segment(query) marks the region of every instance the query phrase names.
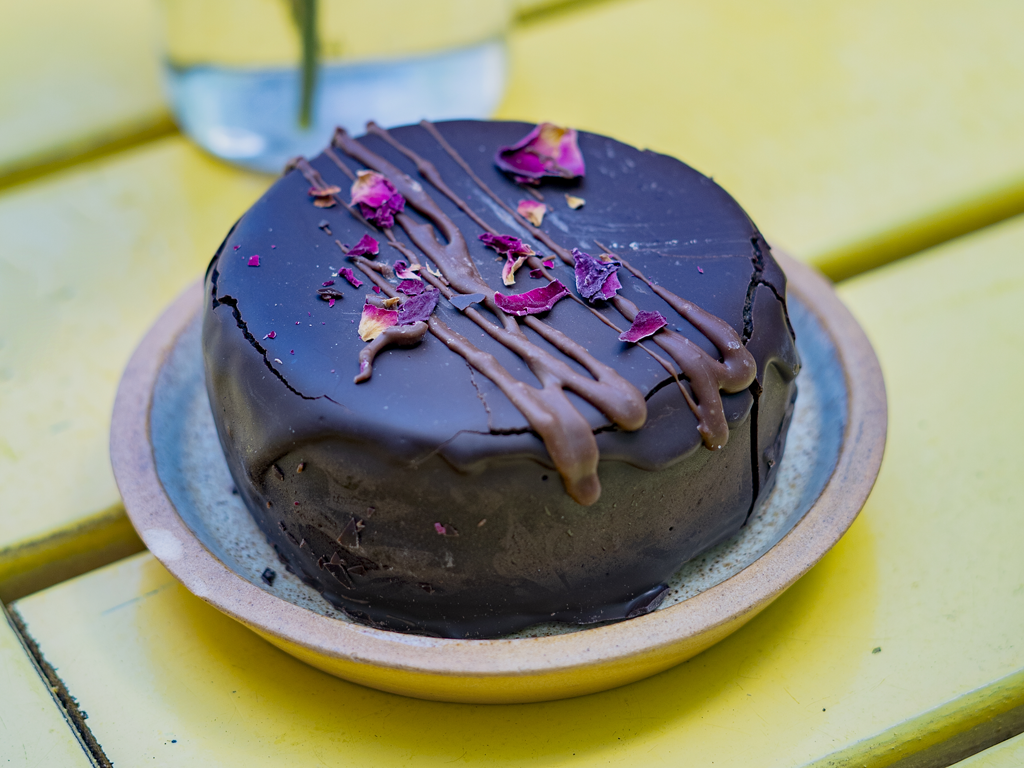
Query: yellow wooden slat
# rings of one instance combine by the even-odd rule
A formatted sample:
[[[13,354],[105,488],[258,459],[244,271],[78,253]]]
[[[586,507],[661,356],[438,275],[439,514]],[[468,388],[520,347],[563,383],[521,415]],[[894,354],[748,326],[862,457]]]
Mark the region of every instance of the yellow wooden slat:
[[[66,0],[0,1],[0,180],[16,171],[69,156],[140,133],[167,131],[170,125],[161,85],[157,46],[157,3],[132,0],[91,0],[85,4]]]
[[[0,608],[0,764],[6,768],[37,768],[41,766],[58,766],[62,768],[88,768],[92,763],[41,675]]]
[[[423,702],[375,692],[326,676],[292,659],[187,593],[146,553],[18,601],[12,606],[84,709],[93,734],[114,764],[265,766],[282,764],[438,766],[453,763],[518,766],[566,765],[889,766],[912,754],[938,755],[957,735],[1019,710],[1024,701],[1024,528],[1019,524],[1020,496],[1018,436],[1024,429],[1024,411],[1016,399],[1024,337],[1018,318],[1024,291],[1024,220],[1017,220],[858,278],[840,290],[875,342],[886,375],[891,413],[890,437],[879,481],[858,522],[822,562],[747,627],[686,664],[638,684],[576,700],[517,706],[471,706]]]
[[[806,0],[700,2],[696,0],[633,0],[581,5],[572,13],[553,15],[512,35],[512,83],[500,116],[553,121],[594,130],[682,158],[719,181],[738,198],[768,235],[797,255],[824,266],[834,276],[848,276],[1024,209],[1024,100],[1011,95],[1024,92],[1024,50],[1016,33],[1024,23],[1024,5],[1008,0],[979,4],[961,0],[914,0],[817,3]]]
[[[199,153],[178,137],[20,187],[0,196],[0,425],[0,595],[9,599],[72,572],[47,573],[47,565],[65,558],[79,572],[140,548],[126,522],[109,467],[107,437],[114,392],[123,367],[142,334],[174,295],[200,274],[231,224],[266,187],[266,177],[242,174]]]
[[[1024,733],[956,764],[955,768],[1024,768]]]

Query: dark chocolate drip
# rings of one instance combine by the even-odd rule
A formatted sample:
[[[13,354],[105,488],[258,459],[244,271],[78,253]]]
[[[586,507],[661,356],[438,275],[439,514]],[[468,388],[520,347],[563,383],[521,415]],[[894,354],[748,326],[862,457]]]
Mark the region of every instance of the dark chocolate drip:
[[[434,165],[397,141],[384,129],[372,122],[367,125],[367,131],[380,137],[415,164],[419,173],[485,230],[493,234],[499,234],[497,230],[488,225],[457,195],[446,184]],[[537,239],[557,253],[563,261],[573,265],[572,255],[509,206],[484,183],[458,153],[446,141],[429,121],[423,120],[420,124],[442,147],[480,188],[484,192],[509,213]],[[640,347],[663,367],[681,388],[688,402],[692,400],[679,381],[677,373],[670,362],[641,343]],[[575,295],[571,295],[572,299],[589,310],[598,320],[620,335],[623,331],[601,313]],[[549,281],[557,279],[544,266],[540,258],[534,255],[527,258],[529,269],[538,269]],[[527,324],[542,334],[535,324],[543,322],[535,318],[528,318]],[[525,186],[538,200],[543,200],[543,195]]]
[[[305,158],[298,156],[289,161],[286,165],[284,171],[286,173],[293,169],[297,169],[310,184],[315,189],[322,192],[326,195],[326,191],[332,186],[327,183],[316,169],[311,166]]]
[[[756,362],[735,331],[728,323],[662,287],[651,282],[638,270],[620,257],[621,265],[644,282],[682,317],[688,321],[714,345],[722,357],[721,361],[714,359],[684,335],[669,328],[664,328],[651,338],[673,358],[692,387],[694,398],[686,398],[698,421],[698,429],[707,448],[718,451],[727,442],[729,433],[720,392],[734,393],[749,387],[756,377]],[[638,309],[627,298],[616,296],[613,305],[631,322]]]
[[[493,304],[493,293],[474,265],[462,233],[429,196],[418,183],[339,129],[332,143],[363,164],[385,175],[413,208],[426,217],[448,242],[440,244],[430,224],[420,224],[404,213],[395,217],[414,244],[438,266],[446,279],[460,294],[485,293],[485,305],[501,320],[501,327],[489,322],[476,309],[467,308],[464,313],[494,339],[523,358],[542,384],[540,390],[516,379],[490,355],[478,349],[434,316],[430,318],[430,331],[492,381],[503,391],[540,435],[572,498],[585,506],[596,502],[601,493],[596,471],[599,456],[594,436],[585,418],[566,397],[565,390],[571,390],[594,405],[621,429],[632,431],[640,428],[646,420],[646,403],[641,392],[610,367],[600,362],[574,341],[534,317],[525,322],[563,354],[581,363],[594,378],[585,377],[528,340],[513,317],[505,315]]]
[[[372,374],[373,362],[377,354],[388,346],[411,346],[419,342],[428,330],[426,322],[418,321],[410,325],[392,326],[386,329],[364,347],[359,354],[359,372],[354,378],[354,383],[360,383],[369,379]]]
[[[656,293],[711,341],[723,357],[721,362],[715,360],[680,333],[667,328],[661,330],[651,339],[673,358],[694,389],[695,399],[677,379],[681,392],[698,420],[698,429],[706,447],[715,451],[725,445],[729,434],[720,392],[736,392],[749,386],[756,376],[756,363],[730,325],[694,304],[659,286],[654,285],[624,261],[618,259],[626,268],[649,285]],[[422,120],[421,126],[429,132],[446,152],[487,195],[511,215],[538,240],[546,245],[568,265],[576,265],[571,253],[509,206],[488,187],[431,123]],[[636,316],[636,306],[618,295],[613,305],[630,321]],[[602,250],[609,250],[599,243]]]
[[[537,389],[517,379],[503,367],[495,357],[477,347],[434,315],[427,322],[431,333],[494,383],[523,414],[534,430],[539,434],[563,479],[568,494],[581,505],[589,506],[600,498],[600,484],[596,474],[598,457],[596,441],[586,421],[567,399],[563,390],[555,381],[542,379],[543,389]],[[357,256],[354,261],[363,273],[389,295],[396,294],[395,290],[371,268],[371,262]],[[475,310],[467,309],[466,314],[479,321],[483,319]],[[451,295],[451,291],[438,281],[435,286]],[[484,320],[484,325],[495,327]]]

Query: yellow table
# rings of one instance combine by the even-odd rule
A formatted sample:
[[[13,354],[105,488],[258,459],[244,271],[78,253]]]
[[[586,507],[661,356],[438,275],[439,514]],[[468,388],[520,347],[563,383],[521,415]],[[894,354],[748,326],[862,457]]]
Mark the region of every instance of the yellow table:
[[[708,761],[796,764],[821,758],[886,765],[908,751],[963,756],[1024,725],[1021,644],[1024,594],[1014,448],[1006,436],[1021,428],[1021,407],[995,400],[1021,377],[1019,358],[997,352],[1022,347],[1015,321],[1021,299],[1021,222],[1009,223],[852,280],[841,289],[877,344],[890,387],[892,431],[883,474],[861,520],[828,558],[764,616],[719,647],[651,681],[583,700],[516,708],[471,708],[408,702],[328,679],[282,656],[188,596],[146,554],[64,582],[140,548],[123,515],[106,459],[106,433],[115,383],[134,344],[171,296],[200,272],[228,226],[269,183],[203,156],[167,128],[149,41],[152,7],[105,0],[86,13],[56,1],[24,6],[1,0],[0,55],[0,366],[0,597],[8,602],[52,583],[58,586],[12,605],[90,716],[86,725],[115,762],[176,761],[198,748],[262,760],[294,754],[339,765],[344,755],[422,764],[460,759],[523,764],[599,763]],[[527,20],[511,34],[512,79],[499,117],[566,122],[680,156],[724,183],[777,242],[842,278],[1024,209],[1024,101],[1024,51],[1015,37],[1023,14],[1018,3],[813,3],[775,0],[759,5],[658,0],[553,3],[557,11],[534,12],[538,0],[523,0]],[[977,419],[953,411],[966,379],[944,363],[952,352],[961,361],[1001,373],[984,381]],[[362,709],[343,724],[315,714],[314,703],[355,700]],[[150,754],[173,726],[190,739]],[[40,48],[49,51],[45,66],[23,67]],[[293,696],[282,678],[301,680],[306,698]],[[970,336],[994,328],[984,345]],[[15,754],[0,739],[0,759]]]

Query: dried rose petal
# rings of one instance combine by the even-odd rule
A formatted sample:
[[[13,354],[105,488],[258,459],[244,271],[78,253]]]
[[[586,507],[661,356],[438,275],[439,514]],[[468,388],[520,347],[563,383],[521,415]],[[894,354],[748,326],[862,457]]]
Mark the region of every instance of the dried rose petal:
[[[373,256],[379,254],[379,245],[378,241],[368,234],[364,234],[355,246],[353,246],[347,251],[347,255],[351,257],[356,256]]]
[[[530,277],[536,279],[540,278],[545,277],[545,272],[541,269],[531,269],[530,273]]]
[[[523,199],[517,205],[517,212],[537,227],[541,226],[545,214],[547,209],[543,203],[533,200]]]
[[[578,290],[583,297],[592,301],[597,298],[610,299],[622,286],[617,276],[618,262],[610,260],[597,259],[574,248],[572,252],[575,264],[575,277]]]
[[[327,280],[322,283],[322,287],[327,287],[331,286],[335,284],[335,280]]]
[[[396,290],[401,293],[411,296],[419,295],[426,290],[426,286],[422,280],[404,280],[397,286]]]
[[[515,284],[515,279],[514,274],[518,269],[526,260],[526,256],[521,256],[515,259],[509,254],[503,267],[502,274],[502,278],[504,286],[510,286]]]
[[[265,339],[275,339],[277,335],[275,331],[271,331],[262,338]]]
[[[344,277],[353,287],[357,288],[363,285],[363,281],[357,278],[354,272],[351,268],[341,268],[338,273],[340,277]]]
[[[559,280],[553,280],[548,285],[520,294],[508,296],[496,292],[494,298],[495,302],[499,308],[508,313],[518,316],[531,315],[550,310],[558,300],[570,295],[568,290]]]
[[[401,301],[401,298],[397,296],[384,299],[382,302],[383,307],[388,309],[392,309],[400,305]]]
[[[260,259],[259,255],[254,255],[249,257],[248,262],[248,266],[253,267],[260,267]]]
[[[402,304],[399,310],[398,325],[410,325],[419,321],[428,321],[438,302],[440,294],[438,290],[428,290],[411,297]]]
[[[438,522],[434,524],[435,531],[440,535],[446,535],[446,530],[445,526]]]
[[[409,265],[403,261],[396,261],[394,267],[394,272],[396,276],[403,280],[411,280],[420,281],[423,279],[416,273],[418,270],[418,265]]]
[[[394,214],[404,211],[405,199],[383,175],[374,171],[360,170],[357,174],[357,178],[351,186],[352,205],[359,205],[360,211],[367,220],[383,228],[391,227],[394,223]]]
[[[379,286],[375,285],[373,287],[373,291],[378,294],[382,293],[381,292],[381,288]]]
[[[333,196],[341,191],[341,188],[336,186],[318,187],[313,186],[309,189],[308,193],[313,199],[314,205],[319,208],[326,208],[333,207],[336,203]]]
[[[550,269],[554,268],[555,264],[554,258],[549,258],[542,260],[542,263],[545,268]]]
[[[667,325],[667,319],[659,312],[655,311],[639,310],[635,316],[629,329],[618,336],[621,341],[635,343],[654,334],[658,330]]]
[[[522,242],[520,238],[509,235],[495,235],[488,233],[484,233],[477,238],[493,249],[498,253],[507,256],[525,256],[534,255],[534,252],[530,246]]]
[[[578,209],[585,205],[585,199],[571,195],[566,192],[565,197],[568,206],[572,209]]]
[[[494,162],[501,170],[511,173],[518,182],[533,183],[545,176],[555,176],[567,179],[584,176],[585,168],[575,129],[560,127],[550,123],[540,123],[516,144],[499,148]]]
[[[361,315],[358,330],[360,338],[365,342],[371,341],[386,329],[397,324],[399,314],[398,310],[386,309],[365,302]]]

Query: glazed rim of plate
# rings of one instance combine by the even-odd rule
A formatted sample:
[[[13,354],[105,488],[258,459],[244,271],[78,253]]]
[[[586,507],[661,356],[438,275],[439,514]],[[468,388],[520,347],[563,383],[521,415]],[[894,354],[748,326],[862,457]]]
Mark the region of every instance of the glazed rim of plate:
[[[666,654],[689,639],[726,634],[746,617],[763,608],[817,563],[851,525],[870,493],[881,464],[887,425],[887,405],[881,368],[866,335],[823,276],[804,264],[776,252],[788,279],[788,287],[814,315],[834,343],[845,377],[848,396],[845,432],[834,470],[812,507],[775,546],[740,572],[679,604],[628,620],[560,635],[532,638],[468,640],[437,638],[391,632],[331,619],[272,595],[230,570],[205,547],[180,518],[158,477],[150,436],[149,414],[157,377],[168,352],[197,309],[202,293],[201,283],[191,285],[167,309],[142,340],[124,372],[115,401],[111,430],[111,461],[129,518],[153,555],[195,595],[261,634],[343,661],[422,674],[479,678],[542,675]]]

